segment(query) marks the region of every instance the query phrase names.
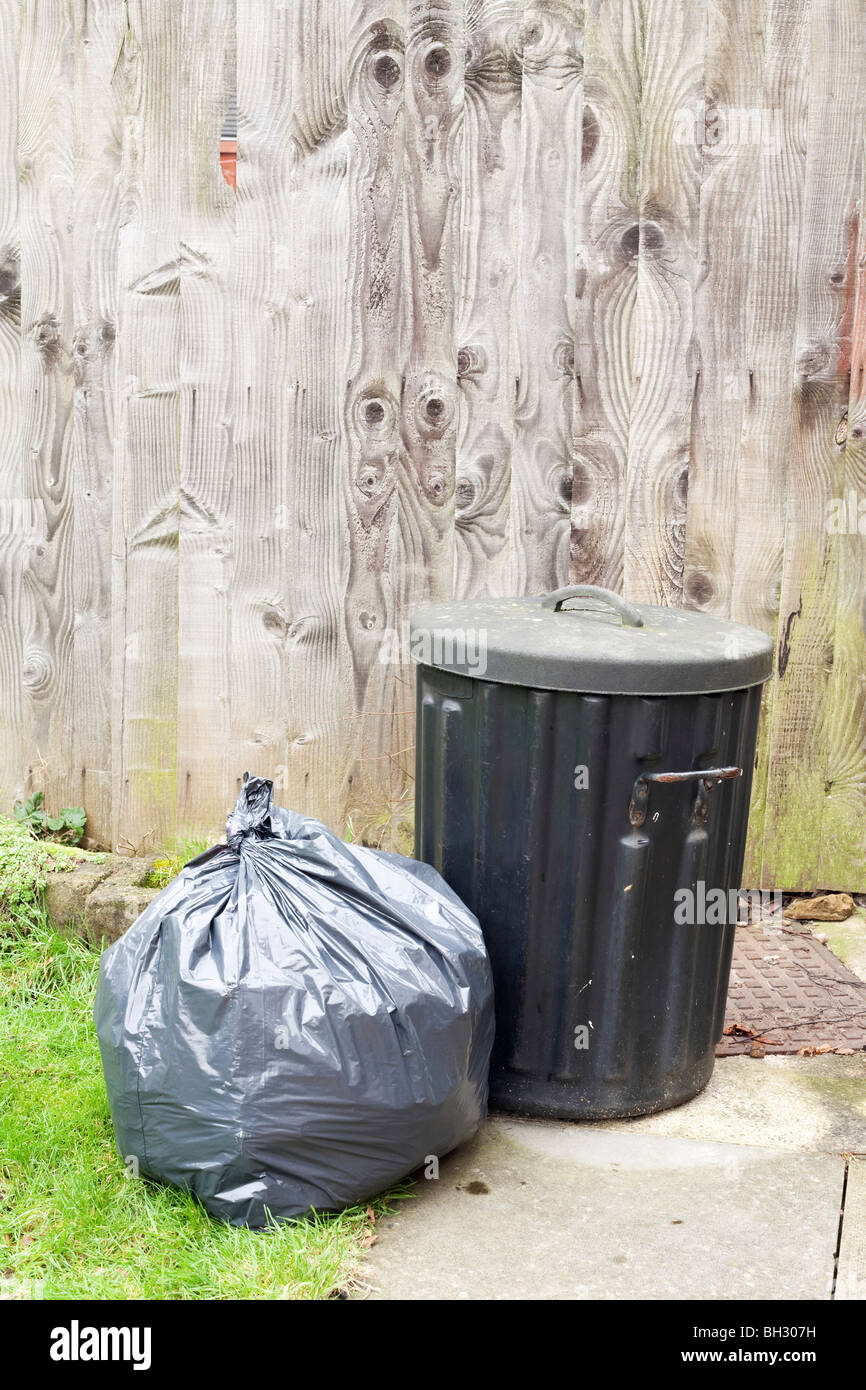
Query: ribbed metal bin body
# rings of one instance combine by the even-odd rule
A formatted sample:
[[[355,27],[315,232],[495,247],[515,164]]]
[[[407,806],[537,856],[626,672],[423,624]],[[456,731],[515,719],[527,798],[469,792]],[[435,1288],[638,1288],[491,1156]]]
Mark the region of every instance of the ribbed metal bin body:
[[[605,1118],[641,1114],[675,1105],[695,1095],[709,1081],[723,1021],[735,926],[675,922],[676,890],[691,889],[699,916],[702,890],[740,888],[761,686],[722,694],[674,696],[588,695],[495,683],[419,665],[417,702],[416,856],[434,865],[480,919],[491,957],[496,995],[497,1032],[490,1081],[490,1105],[524,1114],[568,1118]],[[715,784],[650,782],[643,825],[632,826],[629,813],[635,782],[642,774],[725,765],[742,767],[743,777]]]

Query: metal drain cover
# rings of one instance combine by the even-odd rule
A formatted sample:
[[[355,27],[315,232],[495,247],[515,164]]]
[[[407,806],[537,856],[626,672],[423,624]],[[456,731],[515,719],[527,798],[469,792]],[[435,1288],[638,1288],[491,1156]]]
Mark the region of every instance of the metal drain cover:
[[[744,1030],[724,1035],[716,1048],[716,1056],[749,1053],[757,1044],[767,1053],[797,1053],[801,1048],[866,1049],[866,985],[807,930],[794,924],[764,920],[737,927],[724,1028]]]

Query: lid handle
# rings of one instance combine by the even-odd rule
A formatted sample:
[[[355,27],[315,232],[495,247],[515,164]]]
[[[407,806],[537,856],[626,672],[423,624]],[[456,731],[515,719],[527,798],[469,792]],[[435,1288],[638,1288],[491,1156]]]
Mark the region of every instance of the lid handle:
[[[635,627],[643,627],[643,618],[639,609],[615,592],[603,587],[590,584],[580,584],[562,588],[547,594],[542,600],[542,606],[557,612],[561,611],[564,603],[572,598],[583,598],[594,599],[611,607],[620,615],[624,626]]]

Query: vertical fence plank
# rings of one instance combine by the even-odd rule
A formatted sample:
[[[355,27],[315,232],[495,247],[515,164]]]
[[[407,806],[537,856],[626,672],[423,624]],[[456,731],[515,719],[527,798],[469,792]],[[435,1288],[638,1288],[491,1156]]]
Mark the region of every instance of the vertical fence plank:
[[[859,186],[850,211],[840,360],[843,402],[845,397],[844,372],[848,371],[847,410],[837,429],[834,441],[842,448],[840,494],[828,501],[825,522],[832,535],[838,531],[836,603],[832,621],[832,661],[827,688],[825,797],[818,866],[819,882],[831,884],[860,883],[866,874],[866,839],[862,830],[866,819],[866,576],[866,379],[866,146],[866,109],[860,108]]]
[[[398,521],[394,552],[395,632],[389,658],[394,663],[395,719],[388,761],[391,800],[397,814],[412,795],[411,757],[414,738],[414,669],[406,654],[404,639],[411,612],[426,600],[450,598],[453,591],[457,416],[457,373],[454,318],[459,252],[459,217],[462,169],[465,30],[462,0],[438,0],[435,4],[409,2],[406,42],[404,105],[405,283],[402,295],[401,337],[402,389],[400,431],[405,450],[405,465],[398,473]],[[409,848],[411,836],[394,825],[398,848]]]
[[[403,392],[400,430],[407,450],[406,469],[400,473],[397,567],[398,622],[406,622],[412,608],[427,597],[450,598],[453,584],[454,506],[456,451],[456,354],[454,348],[454,305],[457,271],[464,56],[463,4],[453,0],[419,4],[410,2],[405,64],[404,159],[407,282],[403,294]]]
[[[694,297],[698,273],[700,154],[693,141],[680,138],[679,120],[702,100],[705,22],[697,23],[689,0],[658,0],[643,11],[640,160],[640,217],[624,232],[620,247],[637,259],[638,275],[634,320],[633,383],[630,407],[625,522],[624,591],[632,598],[659,604],[678,604],[682,591],[683,550],[695,376],[694,333]]]
[[[73,599],[72,328],[72,259],[71,234],[73,178],[72,113],[73,83],[73,36],[69,6],[62,0],[23,4],[20,37],[20,81],[19,134],[21,271],[21,413],[25,493],[34,501],[44,521],[44,539],[23,552],[21,623],[23,647],[22,684],[29,717],[28,778],[30,787],[44,790],[49,810],[69,803],[77,787],[69,757],[74,735],[73,678],[74,609]]]
[[[123,558],[115,592],[123,615],[115,630],[115,696],[113,758],[115,834],[135,844],[164,842],[176,833],[177,697],[180,380],[181,375],[179,225],[183,149],[179,141],[180,35],[181,11],[168,0],[128,0],[129,29],[124,50],[126,101],[124,160],[124,209],[119,240],[118,393],[119,419],[115,509],[116,545]]]
[[[396,628],[397,616],[393,580],[398,501],[398,474],[408,466],[401,428],[402,375],[400,349],[405,272],[404,107],[407,14],[404,0],[366,0],[354,6],[354,21],[350,31],[348,102],[350,217],[349,303],[345,414],[350,453],[346,495],[349,561],[343,609],[354,710],[349,731],[346,798],[353,823],[365,827],[388,813],[391,779],[387,755],[393,745],[396,710],[402,697],[396,685],[396,663],[379,660],[383,639]]]
[[[112,547],[115,470],[115,345],[117,326],[117,248],[121,213],[120,173],[123,132],[123,49],[128,24],[123,0],[74,0],[74,181],[73,294],[74,330],[73,498],[74,534],[72,569],[74,632],[72,701],[80,715],[74,720],[71,763],[76,782],[74,800],[86,807],[89,836],[108,842],[112,836],[111,717],[112,646]]]
[[[288,542],[284,533],[289,524],[290,357],[289,342],[290,297],[288,232],[291,185],[290,127],[293,107],[292,19],[289,7],[262,6],[255,0],[237,0],[237,44],[238,160],[233,292],[234,409],[234,480],[231,509],[233,536],[230,675],[231,754],[237,761],[235,776],[245,770],[264,776],[285,775],[288,717],[288,676],[285,640],[290,618],[283,602],[287,584]]]
[[[603,0],[586,0],[581,172],[577,217],[575,355],[575,450],[571,518],[571,575],[573,582],[592,582],[618,590],[622,585],[626,475],[630,405],[633,389],[632,363],[637,275],[633,228],[639,215],[640,68],[642,41],[641,7],[635,0],[614,7]]]
[[[522,4],[517,0],[474,0],[466,5],[466,40],[459,296],[457,314],[458,430],[456,481],[455,591],[458,597],[508,592],[511,586],[510,484],[517,360],[516,338],[519,180]]]
[[[304,0],[293,6],[291,143],[292,165],[287,225],[280,235],[290,274],[289,348],[292,371],[287,386],[294,399],[292,436],[284,466],[289,475],[290,504],[281,538],[286,551],[288,580],[286,645],[290,699],[286,785],[289,803],[334,825],[342,825],[345,813],[346,732],[351,726],[351,697],[344,676],[347,666],[343,621],[346,540],[345,493],[348,474],[348,444],[343,413],[346,384],[345,357],[349,332],[346,272],[349,261],[349,217],[346,31],[340,6]]]
[[[754,259],[753,245],[758,229],[762,128],[764,0],[753,0],[746,6],[733,0],[709,6],[704,88],[696,104],[680,109],[674,139],[695,139],[704,156],[700,200],[700,252],[702,270],[695,297],[697,386],[687,483],[688,504],[682,597],[688,606],[730,618],[734,585],[734,556],[738,517],[737,492],[744,420],[753,364],[746,351],[747,321],[752,303],[763,301],[766,278],[774,268]]]
[[[840,538],[828,529],[828,504],[843,494],[845,442],[840,433],[848,408],[852,318],[852,242],[862,147],[864,90],[861,80],[866,36],[858,4],[834,0],[814,0],[811,13],[808,141],[803,239],[800,260],[794,391],[794,456],[788,502],[770,772],[773,794],[765,819],[765,875],[788,888],[806,887],[820,863],[833,864],[832,844],[841,832],[837,812],[847,810],[848,770],[841,778],[841,794],[833,786],[840,774],[839,755],[851,759],[841,692],[831,675],[840,591]],[[850,765],[856,781],[861,776],[862,751]]]
[[[30,741],[22,680],[23,660],[21,623],[23,602],[21,587],[24,547],[44,537],[35,501],[27,495],[21,455],[20,363],[21,328],[21,298],[18,159],[18,63],[20,8],[19,3],[0,4],[0,701],[3,711],[3,727],[0,736],[0,798],[4,812],[23,791],[23,764]]]
[[[526,4],[522,28],[523,61],[520,172],[520,241],[517,298],[518,381],[512,462],[513,586],[516,592],[542,593],[567,583],[569,571],[570,515],[573,486],[575,230],[580,172],[583,14],[582,2]]]
[[[731,511],[735,531],[729,615],[778,637],[779,601],[785,543],[785,517],[793,448],[791,364],[794,354],[798,296],[797,278],[804,199],[808,97],[809,0],[769,0],[765,22],[762,121],[754,234],[745,302],[745,349],[742,374],[733,378],[743,399],[740,455],[734,496],[727,494],[715,507],[721,521]],[[768,798],[775,795],[768,778],[776,679],[775,673],[764,686],[743,884],[772,887],[778,882],[765,869],[763,851],[764,823]]]
[[[177,778],[177,826],[181,834],[219,827],[225,816],[231,788],[226,786],[226,768],[215,750],[227,748],[230,734],[230,582],[232,565],[230,519],[233,456],[231,432],[232,374],[232,314],[231,279],[234,244],[234,199],[219,166],[220,131],[236,85],[234,0],[219,0],[204,7],[198,3],[183,5],[180,30],[181,62],[177,141],[181,170],[179,236],[180,300],[180,466]]]

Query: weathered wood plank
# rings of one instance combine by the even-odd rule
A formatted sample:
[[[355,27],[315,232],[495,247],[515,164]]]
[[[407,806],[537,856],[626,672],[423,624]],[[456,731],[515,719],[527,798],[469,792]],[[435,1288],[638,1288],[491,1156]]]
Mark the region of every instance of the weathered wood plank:
[[[287,765],[288,675],[285,639],[291,620],[285,604],[288,560],[290,407],[293,380],[288,327],[291,310],[290,255],[287,243],[292,177],[290,130],[294,92],[291,13],[288,7],[263,7],[254,0],[239,0],[237,11],[237,192],[233,303],[234,401],[233,411],[234,481],[231,508],[233,559],[231,594],[230,710],[232,730],[230,745],[236,778],[246,770],[283,781]]]
[[[393,570],[398,510],[398,475],[406,466],[406,451],[401,432],[402,365],[400,358],[402,298],[405,292],[404,90],[407,10],[404,0],[367,0],[354,6],[348,57],[348,162],[350,221],[349,303],[345,412],[350,457],[345,499],[348,522],[348,570],[343,604],[353,704],[347,744],[346,799],[350,815],[362,832],[389,812],[391,781],[388,753],[394,745],[395,716],[400,697],[395,679],[396,662],[379,660],[384,639],[397,628]]]
[[[118,250],[118,435],[115,500],[115,548],[119,555],[115,602],[113,748],[115,840],[164,842],[176,834],[178,581],[180,380],[181,369],[179,233],[182,154],[179,144],[180,38],[181,11],[168,0],[128,0],[129,28],[122,59],[126,92],[123,173],[123,211]]]
[[[518,380],[512,458],[512,588],[517,593],[542,593],[568,582],[571,502],[573,490],[575,239],[580,173],[583,57],[583,0],[552,0],[525,5],[522,28],[523,71],[520,170],[521,193],[517,301]]]
[[[413,608],[428,598],[451,598],[453,584],[457,390],[454,314],[458,251],[465,40],[462,2],[448,0],[419,4],[410,0],[406,42],[404,116],[404,171],[406,230],[406,283],[403,290],[401,434],[406,448],[406,466],[399,474],[398,542],[395,554],[398,623],[404,624]]]
[[[808,97],[809,0],[770,0],[765,21],[762,119],[757,188],[758,199],[748,281],[742,288],[745,300],[743,373],[731,375],[743,402],[740,455],[735,493],[721,496],[715,510],[722,520],[730,513],[734,522],[721,521],[734,540],[729,615],[778,637],[779,601],[785,543],[786,504],[793,446],[791,365],[793,361],[798,297],[798,267],[804,198]],[[776,675],[764,687],[752,795],[749,836],[743,880],[746,885],[774,886],[763,865],[763,834],[768,795],[774,795],[768,776]],[[689,517],[693,507],[690,482]],[[721,299],[717,315],[727,302]]]
[[[218,154],[221,128],[236,87],[235,0],[216,0],[208,6],[184,5],[179,38],[182,51],[176,156],[181,166],[179,245],[180,293],[180,506],[178,572],[179,595],[178,632],[177,822],[180,835],[220,827],[231,799],[224,763],[215,750],[227,748],[230,734],[230,586],[232,563],[230,504],[233,482],[231,424],[232,380],[232,280],[235,198],[220,170]]]
[[[832,534],[838,521],[836,607],[832,622],[832,665],[829,673],[824,741],[826,746],[825,797],[817,873],[818,881],[861,888],[866,882],[866,634],[866,371],[866,135],[859,149],[860,178],[856,201],[851,211],[841,342],[848,345],[848,362],[841,356],[838,370],[849,375],[847,410],[834,438],[842,450],[840,495],[828,504],[827,521]],[[861,116],[861,130],[866,129],[866,111]]]
[[[836,617],[840,602],[840,537],[828,528],[828,504],[843,493],[845,448],[839,432],[848,408],[851,349],[851,248],[862,148],[864,88],[861,80],[866,36],[859,5],[838,0],[813,0],[810,33],[808,146],[793,398],[794,419],[792,484],[789,488],[778,658],[769,777],[772,795],[765,819],[764,876],[785,887],[800,888],[811,882],[819,864],[833,865],[839,826],[837,811],[846,809],[848,777],[842,777],[842,796],[835,792],[840,746],[848,759],[847,719],[836,722],[841,691],[832,676]]]
[[[764,306],[767,278],[776,268],[754,255],[754,243],[763,230],[758,207],[763,135],[764,0],[744,4],[724,0],[709,6],[703,91],[698,100],[678,112],[674,139],[696,142],[703,155],[700,197],[700,276],[695,295],[696,394],[688,472],[686,480],[688,501],[683,578],[683,603],[722,617],[730,617],[735,580],[734,556],[737,530],[737,495],[744,423],[750,389],[754,390],[754,365],[746,352],[748,319],[754,305]],[[776,153],[771,151],[768,174],[776,173]]]
[[[509,592],[511,585],[511,462],[517,370],[516,297],[519,244],[519,176],[523,6],[520,0],[471,0],[466,6],[466,38],[459,296],[457,310],[458,428],[456,479],[455,593],[460,597]]]
[[[19,614],[23,648],[22,684],[28,715],[27,775],[29,787],[43,789],[50,810],[71,802],[78,787],[71,763],[75,719],[82,717],[73,704],[73,483],[72,444],[73,344],[71,227],[73,183],[73,33],[69,6],[61,0],[21,8],[18,149],[20,175],[21,303],[21,410],[24,493],[35,502],[44,520],[44,541],[24,550]]]
[[[106,842],[112,835],[111,718],[112,644],[112,547],[115,455],[115,344],[117,324],[117,247],[121,214],[120,173],[123,132],[123,48],[128,24],[124,0],[74,0],[74,231],[73,235],[74,389],[73,414],[73,554],[71,570],[74,613],[72,701],[80,716],[75,719],[70,759],[76,782],[74,801],[87,809],[89,835]]]
[[[29,735],[22,680],[23,654],[21,626],[23,547],[42,538],[41,517],[26,493],[21,456],[20,363],[21,340],[21,300],[18,155],[18,84],[19,8],[17,2],[0,5],[0,701],[4,714],[0,745],[0,798],[5,809],[24,792],[23,766]]]
[[[571,579],[620,589],[623,576],[625,506],[630,407],[633,390],[633,352],[638,258],[634,232],[640,214],[640,108],[642,13],[638,0],[614,7],[603,0],[586,0],[584,47],[584,98],[580,189],[577,213],[575,353],[575,450],[571,518]]]
[[[305,0],[293,7],[291,145],[293,160],[286,236],[290,289],[289,349],[294,370],[286,386],[293,392],[292,432],[286,464],[290,483],[290,505],[281,539],[286,550],[288,575],[286,644],[290,698],[286,792],[289,803],[336,826],[344,824],[346,736],[351,724],[352,700],[346,677],[350,664],[343,629],[343,598],[346,580],[346,517],[344,496],[348,477],[348,442],[343,413],[346,386],[345,363],[349,316],[345,271],[349,263],[349,205],[347,109],[347,37],[341,9]]]
[[[623,589],[627,596],[650,603],[676,604],[681,600],[684,537],[693,405],[695,389],[694,298],[698,275],[700,152],[692,141],[679,138],[681,113],[693,110],[702,100],[705,26],[696,24],[689,0],[657,0],[642,13],[640,105],[640,217],[624,231],[619,247],[637,260],[625,510]]]

